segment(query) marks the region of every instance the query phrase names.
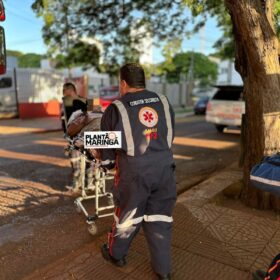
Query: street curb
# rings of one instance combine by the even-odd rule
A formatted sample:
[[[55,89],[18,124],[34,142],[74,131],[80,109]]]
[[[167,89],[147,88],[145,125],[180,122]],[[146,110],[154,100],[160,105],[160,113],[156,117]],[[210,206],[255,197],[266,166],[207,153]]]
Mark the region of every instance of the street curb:
[[[242,171],[236,168],[237,163],[235,162],[221,171],[210,175],[207,179],[185,191],[178,195],[177,203],[182,203],[188,206],[196,206],[201,207],[206,204],[210,202],[217,195],[233,183],[241,179],[242,179]]]

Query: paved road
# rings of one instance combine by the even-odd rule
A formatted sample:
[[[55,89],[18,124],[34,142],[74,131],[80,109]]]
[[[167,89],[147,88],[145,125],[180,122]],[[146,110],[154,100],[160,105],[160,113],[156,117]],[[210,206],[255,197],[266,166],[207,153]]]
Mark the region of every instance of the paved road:
[[[29,134],[17,136],[1,136],[0,163],[0,274],[6,279],[20,279],[34,270],[92,241],[94,237],[90,236],[87,232],[84,217],[77,214],[73,206],[73,198],[64,186],[71,184],[71,173],[69,161],[63,156],[63,147],[65,143],[60,132],[55,133]],[[211,174],[238,159],[238,150],[239,134],[233,133],[218,134],[212,125],[205,123],[204,118],[196,116],[178,120],[174,149],[174,155],[177,165],[177,184],[180,191],[205,179]],[[107,230],[110,225],[111,217],[99,222],[99,232],[101,233]],[[22,264],[29,262],[28,266]]]

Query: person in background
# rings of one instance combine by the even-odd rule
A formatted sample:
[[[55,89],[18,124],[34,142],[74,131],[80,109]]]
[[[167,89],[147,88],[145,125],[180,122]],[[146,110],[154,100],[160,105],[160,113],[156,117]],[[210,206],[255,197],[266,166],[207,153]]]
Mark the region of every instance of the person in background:
[[[65,154],[69,156],[71,164],[72,170],[72,180],[73,182],[71,187],[70,185],[70,189],[74,192],[79,192],[79,188],[80,188],[79,184],[80,168],[80,152],[77,150],[70,150],[67,146],[64,150]],[[66,99],[72,99],[72,103],[76,98],[79,98],[76,88],[74,84],[70,82],[68,82],[63,85],[63,101],[64,103]],[[64,131],[64,134],[67,135],[67,123],[71,116],[73,112],[80,109],[84,109],[77,106],[74,106],[70,107],[64,107],[65,109],[61,111],[62,126]]]

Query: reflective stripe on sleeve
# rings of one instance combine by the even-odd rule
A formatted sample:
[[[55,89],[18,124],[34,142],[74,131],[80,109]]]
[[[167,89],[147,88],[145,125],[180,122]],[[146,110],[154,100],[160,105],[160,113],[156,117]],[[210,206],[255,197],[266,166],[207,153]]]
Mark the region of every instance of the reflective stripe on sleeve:
[[[173,222],[173,218],[169,216],[163,215],[144,215],[144,221],[147,222],[169,222],[169,223]]]
[[[134,142],[133,139],[131,127],[127,111],[125,107],[120,100],[116,100],[112,103],[116,105],[121,115],[123,126],[124,131],[126,139],[127,147],[127,155],[132,156],[136,155],[135,154]]]
[[[169,104],[167,99],[166,96],[159,94],[157,94],[161,100],[161,101],[163,105],[166,119],[167,127],[167,141],[169,148],[171,148],[172,142],[172,124],[171,120]]]

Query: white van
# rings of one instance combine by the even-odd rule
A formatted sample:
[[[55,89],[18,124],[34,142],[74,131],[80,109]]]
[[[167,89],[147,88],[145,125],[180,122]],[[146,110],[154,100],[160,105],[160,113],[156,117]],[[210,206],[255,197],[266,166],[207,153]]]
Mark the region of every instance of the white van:
[[[11,113],[16,115],[17,111],[16,92],[14,80],[12,71],[10,74],[7,70],[7,72],[5,75],[1,75],[0,78],[0,111],[1,115],[8,113],[11,114]]]
[[[206,121],[212,123],[216,126],[217,131],[222,133],[224,129],[229,126],[236,126],[240,127],[242,120],[242,116],[245,112],[245,103],[242,99],[243,86],[215,86],[217,89],[216,93],[214,94],[212,98],[208,103],[206,113]]]

